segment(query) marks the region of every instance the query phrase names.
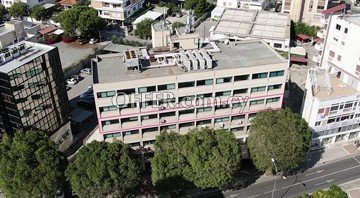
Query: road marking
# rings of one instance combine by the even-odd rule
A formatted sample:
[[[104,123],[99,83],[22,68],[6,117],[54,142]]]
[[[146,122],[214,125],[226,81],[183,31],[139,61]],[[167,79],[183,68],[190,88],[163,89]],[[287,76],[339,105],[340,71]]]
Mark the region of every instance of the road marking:
[[[331,179],[333,180],[327,180],[324,182],[319,183],[314,185],[315,186],[320,186],[321,185],[330,183],[334,181],[336,179]]]
[[[349,167],[351,168],[344,169],[337,171],[324,175],[314,178],[301,182],[304,183],[309,182],[317,179],[326,177],[332,175],[343,172],[349,170],[360,167],[360,165],[356,165],[358,166]],[[265,194],[272,193],[272,189],[271,191],[268,191],[262,194],[254,195],[255,196],[251,196],[248,198],[252,198],[260,196]],[[287,188],[293,186],[295,186],[300,184],[302,183],[296,183],[291,185],[285,186]],[[284,188],[283,186],[281,189],[280,188],[276,189],[275,190],[275,191],[280,190]]]
[[[305,176],[309,176],[314,174],[318,174],[324,171],[325,170],[318,170],[318,171],[311,173],[305,175]]]
[[[358,160],[353,156],[353,159],[359,163],[360,165],[360,161]]]

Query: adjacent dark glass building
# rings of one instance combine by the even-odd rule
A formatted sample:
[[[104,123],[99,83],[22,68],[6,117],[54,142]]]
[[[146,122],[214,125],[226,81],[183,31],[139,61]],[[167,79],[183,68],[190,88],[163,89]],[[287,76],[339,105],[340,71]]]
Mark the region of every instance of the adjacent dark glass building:
[[[0,131],[0,135],[6,132],[13,133],[17,131],[40,130],[48,132],[54,141],[61,145],[66,144],[71,144],[72,140],[69,118],[70,112],[63,73],[58,50],[56,47],[49,46],[36,43],[26,42],[22,42],[8,47],[2,50],[0,54]]]

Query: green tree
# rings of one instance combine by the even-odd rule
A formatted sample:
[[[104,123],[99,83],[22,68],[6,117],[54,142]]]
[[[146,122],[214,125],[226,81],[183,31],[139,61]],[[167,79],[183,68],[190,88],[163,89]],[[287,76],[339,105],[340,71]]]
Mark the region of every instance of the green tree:
[[[339,187],[335,185],[333,185],[328,189],[326,190],[322,189],[317,191],[312,194],[306,194],[298,198],[348,198],[347,193],[345,192]]]
[[[48,10],[43,7],[43,5],[37,5],[33,7],[30,11],[30,17],[31,17],[38,21],[42,21],[50,17],[50,14]]]
[[[76,30],[77,26],[76,23],[78,19],[79,15],[79,14],[76,9],[71,8],[63,11],[59,14],[59,18],[61,26],[64,31],[64,33],[68,36],[72,37],[76,36]]]
[[[7,14],[7,11],[4,5],[0,4],[0,22],[3,21],[4,16]]]
[[[76,158],[73,163],[70,164],[66,172],[66,174],[69,179],[74,190],[80,197],[105,197],[109,195],[116,197],[126,197],[138,189],[140,182],[140,162],[132,155],[130,147],[120,142],[109,143],[105,142],[99,142],[95,141],[82,148],[78,153]]]
[[[176,21],[177,22],[172,23],[172,28],[175,29],[182,27],[186,26],[185,25],[184,23]]]
[[[189,10],[190,10],[194,9],[198,2],[197,0],[185,0],[184,7],[184,9]]]
[[[82,12],[81,13],[77,22],[77,27],[80,32],[81,32],[81,36],[86,37],[98,37],[99,33],[99,31],[103,29],[105,27],[106,23],[103,19],[99,17],[97,12],[95,9],[91,8]]]
[[[199,18],[206,12],[208,5],[207,1],[205,0],[198,0],[196,3],[196,5],[194,9],[194,15],[198,18]]]
[[[152,164],[152,180],[154,185],[161,190],[168,190],[176,188],[182,188],[187,186],[191,183],[200,188],[209,188],[222,186],[233,180],[240,167],[241,156],[240,147],[233,134],[223,130],[216,130],[208,128],[190,130],[187,135],[181,135],[171,132],[169,133],[165,131],[158,136],[155,143],[155,155],[151,162]]]
[[[317,31],[321,30],[320,29],[320,27],[314,26],[310,26],[307,24],[303,22],[298,22],[294,23],[295,25],[295,31],[296,35],[300,34],[304,34],[308,35],[312,37],[316,37]]]
[[[67,165],[67,161],[63,154],[57,150],[55,143],[49,140],[49,137],[44,132],[28,131],[25,133],[15,133],[15,137],[5,134],[0,144],[0,187],[7,197],[55,197],[58,190],[62,190],[65,180],[65,175],[64,173]]]
[[[274,110],[269,109],[258,113],[252,122],[248,139],[248,145],[251,157],[259,171],[274,171],[275,169],[271,159],[275,159],[278,171],[286,171],[298,166],[298,164],[304,161],[311,145],[311,132],[306,121],[297,114],[292,112],[290,109]]]
[[[27,10],[28,8],[26,3],[20,2],[16,2],[9,8],[8,12],[9,11],[10,16],[14,17],[15,18],[22,18],[22,17],[27,15]]]
[[[154,22],[155,21],[149,18],[147,18],[145,19],[136,25],[135,35],[143,39],[147,39],[151,38],[151,26]]]

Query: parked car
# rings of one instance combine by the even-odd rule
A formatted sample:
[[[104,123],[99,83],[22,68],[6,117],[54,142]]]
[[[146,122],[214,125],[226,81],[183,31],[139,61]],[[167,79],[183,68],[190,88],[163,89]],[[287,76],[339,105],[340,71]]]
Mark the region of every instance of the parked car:
[[[95,107],[95,103],[94,99],[80,99],[77,103],[77,105],[88,109],[94,109]]]
[[[81,73],[84,74],[92,75],[91,74],[91,69],[89,68],[83,68],[85,69],[81,69]]]
[[[79,38],[79,44],[82,45],[89,43],[89,40],[85,38]]]
[[[76,79],[74,80],[80,81],[80,75],[76,74],[74,76],[73,74],[71,78]]]
[[[74,78],[69,78],[71,79],[67,79],[66,82],[68,85],[75,85],[78,81]]]
[[[98,39],[92,38],[91,40],[90,38],[89,44],[96,44],[98,41]]]

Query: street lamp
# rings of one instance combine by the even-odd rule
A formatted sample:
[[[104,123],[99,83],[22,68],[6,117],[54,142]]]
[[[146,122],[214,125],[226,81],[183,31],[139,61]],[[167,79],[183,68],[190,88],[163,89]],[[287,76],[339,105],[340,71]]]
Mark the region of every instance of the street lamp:
[[[275,176],[279,175],[278,174],[278,171],[275,159],[273,158],[271,158],[271,162],[274,164],[275,170]],[[274,198],[274,195],[276,186],[277,178],[275,178],[272,192],[272,196],[270,197]],[[282,177],[284,180],[287,179],[286,176],[282,175]]]

